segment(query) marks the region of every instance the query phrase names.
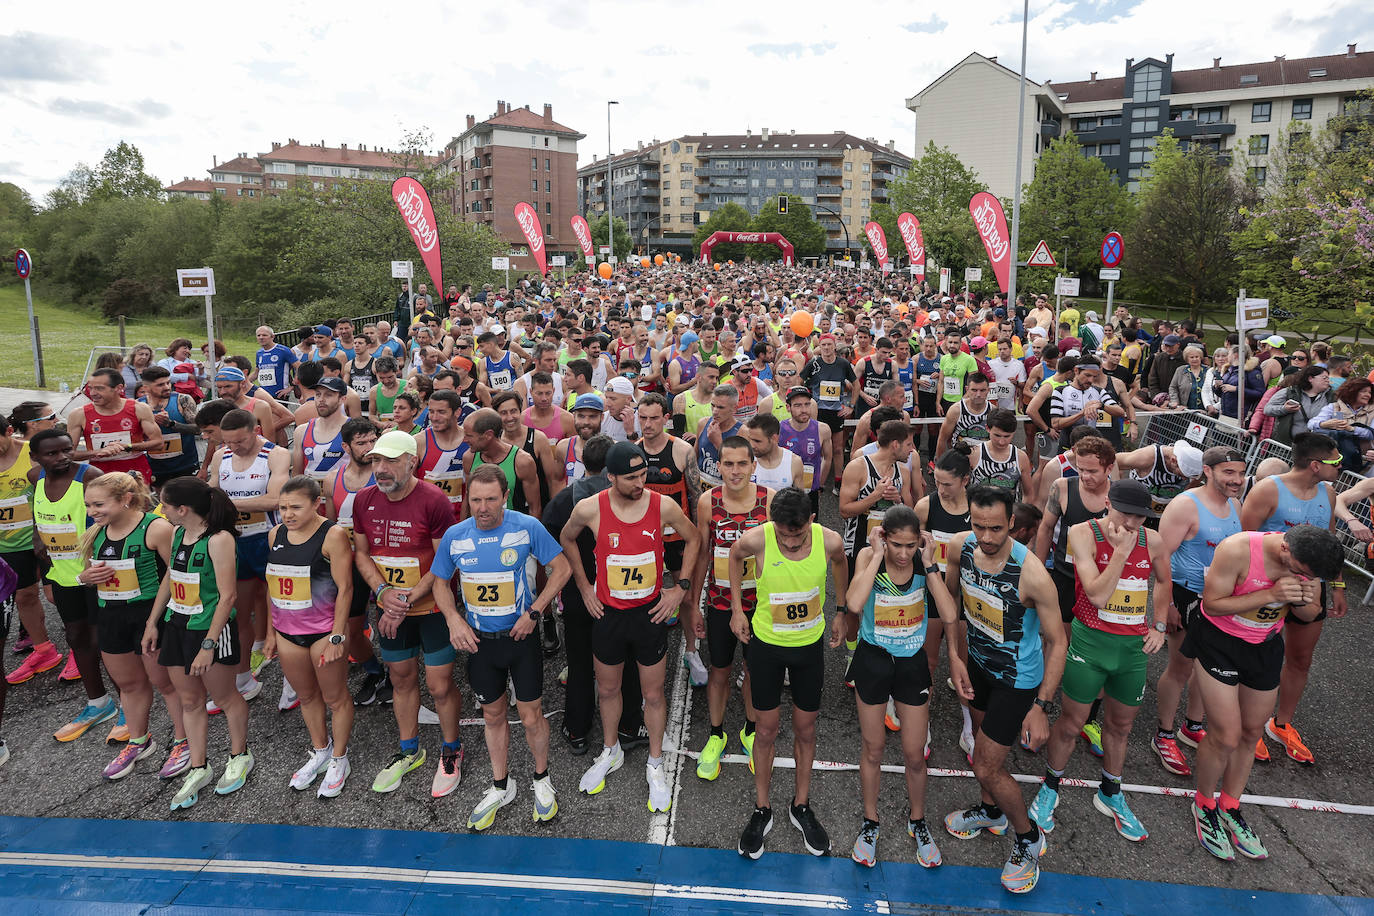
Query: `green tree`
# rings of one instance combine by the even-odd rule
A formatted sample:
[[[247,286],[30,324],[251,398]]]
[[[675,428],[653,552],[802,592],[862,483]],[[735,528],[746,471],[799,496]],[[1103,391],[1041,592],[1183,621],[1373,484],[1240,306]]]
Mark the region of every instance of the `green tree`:
[[[15,249],[33,244],[27,232],[36,212],[33,201],[27,191],[12,183],[0,181],[0,257],[8,257]],[[15,279],[15,275],[6,269],[1,275],[8,281]]]
[[[698,226],[693,236],[693,251],[697,251],[706,238],[716,231],[747,231],[751,228],[752,217],[742,205],[730,202],[715,210],[705,222]],[[712,259],[720,261],[733,260],[742,260],[748,255],[748,246],[730,243],[715,246],[712,251]],[[773,205],[776,210],[776,200]]]
[[[622,264],[629,257],[633,244],[626,222],[620,218],[614,218],[614,244],[613,253]],[[592,239],[594,251],[599,260],[604,257],[599,253],[601,247],[608,245],[608,217],[604,214],[587,222]]]
[[[146,173],[144,157],[137,147],[122,140],[118,145],[106,151],[101,161],[92,174],[88,197],[98,200],[121,198],[158,198],[161,193],[161,183],[154,177]]]
[[[793,246],[795,259],[822,257],[825,251],[826,235],[825,230],[815,219],[809,207],[796,198],[789,199],[788,214],[778,214],[778,195],[764,201],[758,214],[752,218],[749,228],[753,231],[781,233]],[[750,246],[747,256],[759,260],[775,260],[781,258],[781,251],[770,244]]]
[[[972,196],[988,189],[975,172],[964,164],[948,147],[939,147],[931,140],[905,175],[891,186],[890,207],[894,213],[910,212],[920,221],[930,271],[927,275],[934,284],[939,278],[933,267],[947,267],[953,270],[956,286],[967,266],[988,268],[985,252],[968,209]],[[889,234],[888,243],[892,247],[892,238]]]

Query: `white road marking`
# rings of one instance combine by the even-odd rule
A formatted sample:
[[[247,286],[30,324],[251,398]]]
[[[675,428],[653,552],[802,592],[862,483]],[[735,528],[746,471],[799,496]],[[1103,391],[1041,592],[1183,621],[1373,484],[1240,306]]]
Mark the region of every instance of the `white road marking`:
[[[684,663],[687,641],[683,637],[674,680],[673,700],[666,724],[663,748],[668,759],[663,763],[667,770],[666,776],[671,793],[671,804],[668,812],[651,814],[648,842],[655,845],[674,845],[679,796],[681,789],[684,756],[681,752],[685,749],[690,723],[690,711],[693,689],[690,684],[687,667]]]

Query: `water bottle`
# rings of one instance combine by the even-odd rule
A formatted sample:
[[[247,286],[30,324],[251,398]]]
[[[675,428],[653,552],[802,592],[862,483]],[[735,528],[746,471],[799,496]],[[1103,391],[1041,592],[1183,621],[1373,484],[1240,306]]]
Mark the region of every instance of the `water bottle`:
[[[70,394],[70,385],[64,381],[60,383],[59,392],[63,394]]]

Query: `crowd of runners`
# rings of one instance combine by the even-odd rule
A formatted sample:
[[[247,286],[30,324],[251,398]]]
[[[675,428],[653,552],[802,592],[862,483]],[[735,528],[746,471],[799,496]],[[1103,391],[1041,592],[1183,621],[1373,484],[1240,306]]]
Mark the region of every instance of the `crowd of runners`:
[[[350,736],[356,707],[391,705],[398,743],[370,786],[386,794],[423,767],[435,798],[453,793],[470,761],[458,729],[466,693],[481,707],[491,783],[466,824],[484,831],[518,792],[508,765],[513,705],[532,754],[533,819],[559,814],[543,699],[545,664],[564,664],[561,740],[589,761],[576,789],[595,796],[618,782],[629,751],[647,746],[644,792],[650,812],[672,805],[664,743],[669,630],[680,626],[690,683],[705,690],[711,732],[695,757],[697,778],[715,781],[732,742],[746,753],[756,790],[738,852],[757,860],[774,823],[772,780],[783,702],[789,703],[795,782],[784,807],[809,853],[826,855],[832,842],[809,798],[820,706],[854,703],[862,739],[859,806],[853,860],[878,862],[880,766],[889,732],[900,735],[908,805],[901,815],[921,866],[943,862],[924,799],[931,740],[959,742],[977,779],[979,797],[942,819],[953,838],[1012,834],[1002,884],[1028,893],[1058,820],[1091,816],[1060,807],[1059,783],[1080,740],[1103,764],[1092,806],[1129,842],[1148,837],[1121,789],[1126,754],[1152,753],[1167,772],[1195,781],[1192,815],[1201,845],[1219,859],[1268,855],[1239,808],[1253,763],[1280,752],[1302,764],[1315,759],[1294,726],[1325,619],[1347,613],[1338,522],[1366,541],[1372,534],[1354,511],[1374,484],[1336,494],[1332,481],[1369,460],[1371,385],[1324,345],[1290,349],[1279,335],[1206,349],[1195,328],[1023,298],[947,296],[899,275],[745,264],[620,270],[608,280],[523,280],[513,289],[401,290],[392,322],[327,321],[288,347],[262,326],[256,352],[198,362],[189,339],[102,357],[70,414],[33,401],[0,418],[0,591],[11,592],[0,633],[23,657],[0,685],[18,689],[40,674],[80,682],[87,702],[54,735],[73,742],[102,724],[119,748],[103,777],[173,779],[172,811],[242,788],[254,768],[254,747],[252,714],[264,664],[281,665],[280,710],[299,708],[309,749],[289,785],[334,798],[350,779]],[[1133,448],[1140,416],[1158,410],[1197,410],[1291,445],[1291,462],[1268,461],[1251,475],[1244,451],[1179,441]],[[1128,742],[1154,652],[1167,654],[1149,749]],[[1013,745],[1045,753],[1045,778],[1028,805],[1006,762]],[[930,703],[958,703],[964,724],[958,737],[931,735]],[[822,690],[827,665],[842,665],[853,700]],[[154,704],[165,706],[172,734],[151,733]],[[439,725],[441,745],[421,745],[423,722]],[[744,720],[726,723],[737,688]],[[67,652],[50,639],[59,620]]]

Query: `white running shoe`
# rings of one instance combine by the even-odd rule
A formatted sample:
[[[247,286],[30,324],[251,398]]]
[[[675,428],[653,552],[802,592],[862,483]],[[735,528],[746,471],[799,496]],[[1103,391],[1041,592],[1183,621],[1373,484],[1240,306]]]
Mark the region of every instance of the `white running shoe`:
[[[467,825],[469,829],[476,831],[483,831],[492,825],[497,813],[500,809],[514,800],[516,796],[516,784],[508,778],[506,789],[497,788],[494,784],[489,786],[470,816]]]
[[[579,791],[592,795],[598,794],[604,790],[607,776],[621,767],[624,761],[624,755],[619,742],[612,748],[604,748],[597,758],[581,778],[579,785]]]
[[[558,812],[557,794],[548,775],[540,779],[534,780],[532,787],[535,798],[533,813],[533,822],[546,822],[554,818]]]
[[[438,725],[440,720],[436,712],[421,704],[418,714],[418,724],[423,725]]]
[[[317,793],[318,797],[327,798],[337,797],[341,792],[347,779],[351,772],[351,766],[347,756],[339,757],[331,757],[323,779]]]
[[[278,706],[279,711],[283,712],[291,710],[300,705],[299,699],[295,690],[287,680],[283,677],[283,688],[279,699]]]
[[[261,692],[263,688],[263,683],[256,678],[250,677],[249,683],[245,686],[238,688],[240,693],[246,701],[251,701],[257,697]],[[220,707],[214,702],[213,698],[208,698],[206,704],[206,713],[212,715],[221,713]]]
[[[671,807],[671,798],[666,779],[665,769],[660,762],[660,766],[646,765],[646,779],[649,788],[648,809],[652,812],[665,812]]]
[[[313,749],[309,758],[305,764],[294,773],[290,781],[290,786],[294,789],[299,791],[308,788],[322,771],[328,766],[333,754],[332,740],[329,745],[322,749]]]
[[[974,746],[974,737],[971,731],[963,731],[960,736],[959,741],[959,746],[965,753],[971,766],[972,761]]]
[[[702,687],[706,685],[708,680],[708,672],[698,651],[684,653],[683,661],[689,672],[689,683],[694,687]]]

